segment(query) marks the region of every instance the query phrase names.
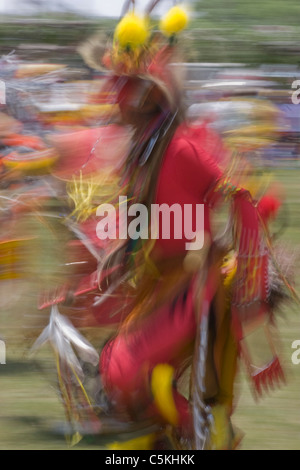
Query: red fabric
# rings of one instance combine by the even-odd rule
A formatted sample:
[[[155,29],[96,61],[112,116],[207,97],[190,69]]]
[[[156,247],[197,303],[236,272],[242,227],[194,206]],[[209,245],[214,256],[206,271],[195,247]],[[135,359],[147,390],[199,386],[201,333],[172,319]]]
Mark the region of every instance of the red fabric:
[[[258,205],[258,209],[262,218],[266,224],[267,224],[270,219],[275,219],[277,215],[279,209],[281,205],[281,201],[277,198],[274,196],[270,195],[266,195],[259,201]]]
[[[54,176],[64,179],[72,179],[73,176],[79,176],[81,173],[85,176],[94,174],[102,170],[113,169],[117,171],[122,167],[124,160],[127,156],[126,151],[129,139],[128,133],[125,127],[114,124],[102,126],[80,130],[67,133],[54,135],[49,138],[52,144],[57,150],[60,156],[53,171]]]
[[[246,191],[241,190],[236,193],[233,199],[234,209],[236,216],[236,238],[237,268],[232,296],[232,306],[233,324],[237,337],[241,339],[244,335],[243,330],[243,325],[252,321],[265,314],[268,308],[267,303],[269,292],[268,265],[268,253],[263,242],[262,231],[259,220],[258,212],[252,201],[250,194]]]
[[[169,207],[175,204],[179,204],[183,212],[185,204],[192,204],[194,209],[193,214],[194,223],[195,221],[195,208],[196,204],[202,204],[206,203],[205,197],[207,192],[211,186],[221,175],[221,171],[217,163],[219,156],[212,153],[214,143],[216,148],[220,151],[220,147],[217,145],[218,137],[204,125],[193,129],[183,125],[179,127],[166,151],[158,181],[155,203],[160,205],[166,203]],[[183,236],[181,239],[175,239],[173,232],[170,239],[162,239],[162,234],[160,230],[160,235],[156,245],[156,252],[164,256],[171,256],[186,251],[186,243],[192,241]],[[211,233],[209,210],[207,204],[204,209],[204,231],[209,234]],[[183,223],[183,218],[181,228],[184,236]]]
[[[182,354],[186,347],[194,340],[196,329],[196,319],[194,307],[194,299],[193,284],[186,292],[181,294],[178,299],[172,299],[165,305],[148,317],[138,329],[128,334],[119,334],[114,340],[109,343],[102,353],[100,368],[103,382],[112,398],[116,398],[119,404],[131,403],[135,400],[143,400],[149,392],[147,379],[155,365],[161,363],[169,363],[175,366],[179,357],[182,362]],[[216,162],[216,156],[212,151],[217,141],[214,134],[209,131],[205,126],[190,130],[187,126],[180,126],[166,151],[158,181],[155,204],[179,204],[183,210],[184,204],[205,204],[205,196],[210,187],[222,174]],[[185,243],[190,240],[183,238],[178,240],[173,237],[167,240],[158,239],[155,249],[155,254],[159,256],[173,256],[186,251]],[[187,405],[186,401],[176,395],[181,424],[189,422]],[[205,210],[204,228],[206,232],[210,233],[210,224],[208,206]]]
[[[239,192],[234,199],[234,206],[237,214],[238,226],[238,236],[236,249],[238,258],[237,273],[238,282],[235,293],[234,300],[238,305],[247,304],[256,300],[264,301],[267,300],[268,287],[267,284],[267,252],[262,242],[262,234],[257,211],[252,202],[250,196],[247,192]]]
[[[204,221],[204,229],[207,234],[211,233],[209,210],[217,201],[220,196],[231,196],[237,223],[237,231],[236,248],[238,252],[237,281],[234,292],[234,314],[240,328],[239,307],[254,301],[264,302],[267,297],[266,273],[267,269],[267,259],[261,243],[261,236],[257,211],[247,191],[237,190],[232,186],[226,195],[226,184],[215,198],[214,189],[222,175],[213,151],[212,140],[215,136],[204,126],[196,129],[180,126],[166,151],[159,176],[155,200],[156,204],[179,204],[183,210],[184,204],[205,204]],[[181,357],[184,347],[195,338],[196,325],[192,285],[187,293],[181,295],[175,302],[171,301],[155,312],[137,329],[128,335],[119,334],[102,353],[100,367],[103,381],[111,397],[124,404],[146,398],[148,382],[147,378],[156,364],[166,362],[176,366],[176,358]],[[174,235],[169,239],[158,238],[155,248],[155,255],[163,257],[184,254],[187,238],[175,239]],[[211,299],[214,291],[209,284],[207,288]]]
[[[117,397],[119,401],[125,404],[129,401],[136,400],[138,396],[143,397],[148,394],[147,390],[149,374],[155,365],[162,363],[167,363],[176,366],[178,359],[182,360],[182,352],[194,338],[196,327],[196,323],[194,311],[193,292],[192,286],[187,293],[183,293],[175,302],[166,304],[146,319],[140,327],[129,333],[119,333],[117,337],[106,346],[101,355],[100,370],[104,385],[112,398]]]

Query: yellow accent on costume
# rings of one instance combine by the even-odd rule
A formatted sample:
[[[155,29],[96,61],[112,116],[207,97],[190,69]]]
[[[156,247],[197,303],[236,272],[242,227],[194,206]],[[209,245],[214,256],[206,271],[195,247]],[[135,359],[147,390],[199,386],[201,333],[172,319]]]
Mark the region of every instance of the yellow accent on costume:
[[[188,21],[188,15],[186,11],[183,7],[177,6],[172,7],[161,20],[160,24],[160,28],[164,35],[168,36],[172,36],[178,33],[184,29],[187,25]]]
[[[154,434],[147,434],[149,435],[142,436],[123,442],[114,442],[111,444],[107,446],[109,450],[151,450],[155,441],[156,435]]]
[[[55,163],[58,157],[57,153],[52,149],[48,149],[41,151],[35,151],[29,154],[24,154],[23,160],[17,153],[16,154],[7,156],[2,159],[3,164],[7,169],[11,170],[15,169],[21,172],[30,172],[49,171]]]
[[[148,24],[146,19],[138,16],[135,13],[131,12],[123,17],[116,27],[114,38],[119,44],[123,49],[129,48],[133,50],[140,46],[143,46],[147,40],[149,36]]]
[[[210,437],[210,446],[211,450],[228,450],[231,448],[232,430],[230,423],[227,406],[222,405],[217,405],[212,407],[213,424],[212,425]]]
[[[174,370],[173,367],[168,364],[158,364],[154,369],[152,373],[151,382],[151,390],[154,398],[154,402],[164,419],[169,423],[174,426],[178,426],[178,414],[174,400],[173,395],[172,388]]]
[[[230,291],[232,284],[234,278],[236,274],[237,264],[236,257],[234,253],[229,253],[227,257],[224,260],[222,265],[222,269],[224,270],[226,274],[225,273],[224,285],[227,290],[227,294],[229,290]]]
[[[111,198],[118,188],[118,180],[110,174],[109,170],[105,171],[103,170],[101,174],[97,173],[91,176],[85,177],[81,174],[77,177],[73,177],[71,181],[67,185],[67,192],[70,199],[74,205],[74,209],[69,217],[75,217],[79,221],[86,221],[91,215],[96,213],[96,210],[100,203],[111,203],[113,202]]]
[[[222,266],[223,276],[223,286],[225,290],[225,297],[223,300],[225,307],[225,313],[221,324],[219,325],[217,341],[215,347],[215,357],[219,357],[218,366],[219,390],[217,396],[217,401],[220,405],[225,406],[229,414],[229,416],[233,406],[234,390],[234,381],[236,374],[237,367],[238,349],[237,343],[231,327],[231,317],[230,313],[231,305],[231,293],[232,287],[236,273],[236,258],[234,253],[228,253],[228,255],[224,261]]]

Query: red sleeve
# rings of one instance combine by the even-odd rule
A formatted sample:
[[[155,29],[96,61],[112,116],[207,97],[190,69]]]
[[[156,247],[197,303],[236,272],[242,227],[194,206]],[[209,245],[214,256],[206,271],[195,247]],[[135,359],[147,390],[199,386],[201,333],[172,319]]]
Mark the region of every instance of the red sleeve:
[[[158,180],[155,203],[159,205],[166,204],[171,207],[175,204],[181,206],[183,213],[185,205],[192,206],[195,215],[196,206],[204,203],[204,232],[210,233],[209,209],[205,202],[205,196],[208,190],[212,185],[221,176],[221,170],[206,148],[205,141],[200,134],[190,134],[189,130],[179,131],[175,136],[169,146],[164,157]],[[181,253],[185,251],[186,242],[190,241],[184,237],[177,239],[172,234],[170,239],[162,239],[161,233],[156,244],[156,252],[160,251],[162,256],[171,256],[176,253]],[[182,234],[185,227],[181,226]]]
[[[220,178],[222,173],[219,167],[215,157],[211,152],[213,147],[208,142],[206,131],[202,129],[194,130],[180,129],[167,149],[159,177],[158,188],[158,199],[173,199],[181,202],[202,203],[209,188]]]

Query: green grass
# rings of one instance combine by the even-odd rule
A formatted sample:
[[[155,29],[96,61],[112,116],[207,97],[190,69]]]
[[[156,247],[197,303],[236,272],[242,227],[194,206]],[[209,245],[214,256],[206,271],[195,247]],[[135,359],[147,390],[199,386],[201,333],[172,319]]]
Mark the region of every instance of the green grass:
[[[279,321],[279,327],[282,346],[281,356],[286,376],[286,384],[275,390],[268,392],[257,402],[255,401],[243,371],[238,381],[236,395],[237,403],[237,408],[233,420],[234,424],[238,426],[245,433],[241,449],[246,450],[300,450],[300,365],[293,365],[291,359],[292,350],[291,345],[295,339],[300,339],[300,322],[299,315],[290,312],[286,312],[287,319]]]

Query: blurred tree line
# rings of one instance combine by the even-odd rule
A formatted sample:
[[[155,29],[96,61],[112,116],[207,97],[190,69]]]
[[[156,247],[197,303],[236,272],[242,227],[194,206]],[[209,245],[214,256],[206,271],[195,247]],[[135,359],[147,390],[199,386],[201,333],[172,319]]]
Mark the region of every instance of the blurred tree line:
[[[269,63],[286,64],[300,64],[300,0],[225,0],[195,0],[194,5],[195,15],[190,25],[189,36],[190,43],[189,48],[190,61],[213,62],[237,62],[253,64]]]
[[[185,32],[182,43],[184,50],[184,54],[186,62],[231,62],[246,63],[251,65],[272,63],[300,65],[300,0],[292,0],[225,0],[194,0],[193,5],[193,14],[189,27]],[[0,31],[0,54],[4,54],[20,47],[24,49],[31,44],[57,45],[67,53],[75,49],[78,44],[94,33],[101,31],[110,36],[116,23],[115,19],[93,18],[82,18],[69,13],[61,14],[49,14],[45,13],[34,18],[0,17],[1,22]],[[65,55],[59,53],[56,57],[57,62],[65,60]]]

